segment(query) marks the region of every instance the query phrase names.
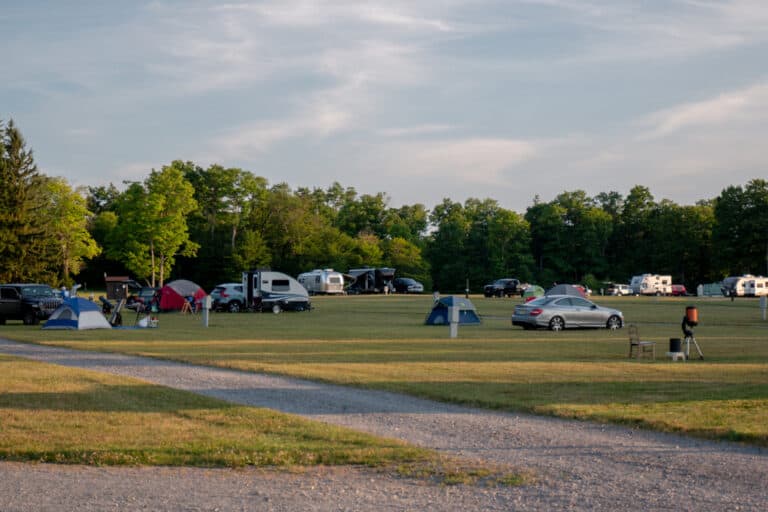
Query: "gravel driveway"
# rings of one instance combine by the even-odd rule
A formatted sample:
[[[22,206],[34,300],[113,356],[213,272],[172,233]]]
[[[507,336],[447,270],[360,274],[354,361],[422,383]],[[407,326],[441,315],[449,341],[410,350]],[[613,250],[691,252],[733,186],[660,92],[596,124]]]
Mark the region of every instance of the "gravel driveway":
[[[243,404],[275,409],[440,450],[447,454],[505,464],[534,471],[538,482],[518,488],[445,487],[395,477],[364,468],[315,468],[300,474],[254,469],[99,468],[11,463],[0,463],[0,510],[414,510],[460,510],[464,512],[502,510],[673,510],[677,511],[768,510],[768,451],[761,449],[604,425],[519,414],[507,414],[443,404],[386,392],[361,390],[306,381],[129,356],[78,351],[0,340],[0,352],[36,360],[122,375]]]

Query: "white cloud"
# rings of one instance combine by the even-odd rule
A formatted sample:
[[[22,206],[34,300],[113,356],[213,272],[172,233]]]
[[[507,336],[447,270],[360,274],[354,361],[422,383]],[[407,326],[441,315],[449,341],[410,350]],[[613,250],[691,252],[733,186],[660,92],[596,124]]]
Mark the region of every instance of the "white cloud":
[[[391,128],[380,130],[378,133],[383,136],[388,137],[408,137],[418,135],[428,135],[448,132],[454,130],[455,126],[444,124],[425,124],[423,125]]]
[[[697,102],[693,102],[677,106],[654,113],[646,117],[641,124],[651,127],[642,134],[640,138],[656,138],[668,136],[686,130],[693,130],[701,128],[720,128],[724,125],[748,122],[752,120],[764,121],[768,108],[768,83],[762,83],[747,88],[722,94],[717,97]]]
[[[492,185],[499,182],[501,172],[537,156],[537,144],[531,141],[497,138],[468,138],[466,139],[447,139],[435,141],[420,141],[384,144],[371,150],[375,155],[375,160],[381,164],[389,176],[430,176],[442,179],[452,179],[462,182],[479,183]]]

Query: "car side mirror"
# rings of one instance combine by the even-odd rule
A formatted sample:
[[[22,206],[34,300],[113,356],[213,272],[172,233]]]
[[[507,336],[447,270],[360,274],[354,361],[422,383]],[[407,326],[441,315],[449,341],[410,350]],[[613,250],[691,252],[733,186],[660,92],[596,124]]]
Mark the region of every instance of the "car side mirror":
[[[591,309],[597,309],[597,305],[593,304],[591,305]]]

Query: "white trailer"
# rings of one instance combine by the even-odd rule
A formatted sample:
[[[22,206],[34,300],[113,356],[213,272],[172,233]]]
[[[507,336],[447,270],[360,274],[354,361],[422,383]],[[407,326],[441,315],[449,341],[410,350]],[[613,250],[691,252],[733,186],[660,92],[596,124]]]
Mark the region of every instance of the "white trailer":
[[[668,295],[672,293],[672,279],[670,275],[646,274],[633,276],[630,285],[633,295]]]
[[[740,276],[732,276],[725,278],[722,282],[721,291],[724,296],[729,297],[742,297],[746,295],[746,287],[748,281],[755,279],[755,276],[748,274]]]
[[[344,278],[343,274],[332,269],[316,269],[311,271],[300,274],[297,278],[298,282],[307,290],[310,295],[319,294],[344,294]]]
[[[745,280],[744,289],[744,296],[755,297],[768,296],[768,278],[760,276],[755,277],[750,279]]]
[[[278,313],[284,310],[301,311],[307,311],[311,309],[309,295],[306,289],[295,279],[283,273],[269,270],[255,270],[242,273],[243,285],[243,291],[248,309],[258,311],[270,311]]]

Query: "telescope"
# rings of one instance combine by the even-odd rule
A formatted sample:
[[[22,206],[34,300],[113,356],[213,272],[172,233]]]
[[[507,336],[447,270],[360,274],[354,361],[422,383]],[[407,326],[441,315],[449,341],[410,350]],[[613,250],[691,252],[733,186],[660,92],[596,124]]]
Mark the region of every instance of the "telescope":
[[[693,328],[698,325],[698,312],[696,306],[687,306],[685,315],[682,320],[681,327],[684,337],[684,343],[686,344],[685,351],[685,359],[689,360],[690,346],[693,343],[699,355],[700,360],[704,358],[703,354],[695,338]]]

